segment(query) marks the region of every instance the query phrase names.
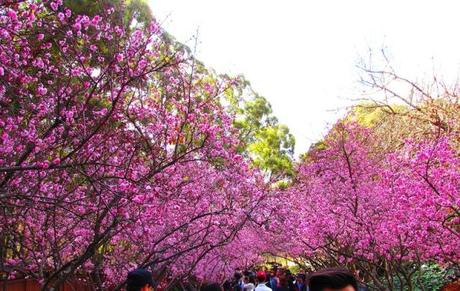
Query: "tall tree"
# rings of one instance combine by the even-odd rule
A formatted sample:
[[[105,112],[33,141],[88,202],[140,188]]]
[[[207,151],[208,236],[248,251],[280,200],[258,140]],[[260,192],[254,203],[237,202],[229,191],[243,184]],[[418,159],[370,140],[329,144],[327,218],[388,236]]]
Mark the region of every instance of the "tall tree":
[[[238,86],[233,87],[226,91],[225,98],[225,102],[229,104],[229,110],[236,116],[234,124],[239,131],[239,136],[241,141],[240,148],[240,152],[252,159],[255,166],[259,168],[266,173],[267,177],[276,181],[293,175],[293,159],[295,143],[295,139],[286,126],[278,123],[278,119],[274,115],[270,104],[267,99],[255,92],[247,80],[241,76],[238,80]]]

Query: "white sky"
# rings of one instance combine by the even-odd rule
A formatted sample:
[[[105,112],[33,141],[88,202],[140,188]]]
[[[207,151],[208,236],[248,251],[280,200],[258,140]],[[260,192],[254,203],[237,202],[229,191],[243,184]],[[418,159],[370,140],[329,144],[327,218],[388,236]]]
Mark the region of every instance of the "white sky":
[[[437,73],[448,79],[456,78],[459,72],[460,58],[460,2],[455,0],[412,1],[408,0],[335,0],[298,1],[240,0],[225,1],[219,0],[149,0],[154,16],[163,23],[163,27],[180,41],[194,47],[191,39],[199,27],[199,41],[196,56],[219,73],[244,74],[256,91],[267,98],[280,122],[287,125],[296,138],[296,154],[305,152],[311,143],[319,140],[354,98],[358,98],[362,87],[357,83],[359,72],[356,66],[359,58],[367,55],[369,48],[377,50],[386,47],[395,68],[402,74],[411,78],[423,78],[432,74],[434,66]]]

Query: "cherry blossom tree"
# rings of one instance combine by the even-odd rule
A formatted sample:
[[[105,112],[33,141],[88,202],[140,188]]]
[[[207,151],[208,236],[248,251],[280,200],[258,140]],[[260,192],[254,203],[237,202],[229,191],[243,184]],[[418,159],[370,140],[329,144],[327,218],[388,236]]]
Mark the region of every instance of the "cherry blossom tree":
[[[403,146],[393,152],[384,153],[373,150],[374,131],[354,123],[338,123],[321,145],[309,152],[300,168],[295,184],[287,191],[292,200],[300,200],[294,216],[290,218],[291,212],[285,214],[292,228],[290,235],[300,242],[297,247],[290,247],[296,254],[306,257],[314,268],[336,265],[345,265],[355,270],[368,281],[372,281],[379,288],[392,288],[395,275],[412,290],[411,278],[423,263],[431,261],[447,264],[458,264],[460,244],[458,238],[458,205],[460,197],[458,179],[460,161],[451,143],[452,137],[446,136],[420,141],[406,140]]]
[[[38,279],[45,289],[54,290],[71,277],[90,278],[98,288],[122,284],[127,271],[136,266],[168,269],[173,273],[188,273],[209,252],[230,242],[245,223],[265,193],[257,174],[236,151],[238,144],[232,118],[220,103],[220,95],[234,83],[227,78],[220,78],[208,71],[184,50],[180,50],[164,39],[162,29],[155,23],[129,32],[111,22],[111,9],[104,15],[75,15],[59,1],[31,2],[2,4],[0,20],[1,46],[0,61],[1,133],[2,139],[0,167],[0,201],[2,208],[1,268],[11,277],[23,275]]]

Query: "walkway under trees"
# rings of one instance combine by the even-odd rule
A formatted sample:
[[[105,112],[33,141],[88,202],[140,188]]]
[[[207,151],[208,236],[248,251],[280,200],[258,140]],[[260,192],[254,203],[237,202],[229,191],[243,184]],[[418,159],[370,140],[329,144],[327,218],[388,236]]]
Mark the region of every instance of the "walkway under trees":
[[[364,67],[367,86],[379,89],[393,99],[384,104],[370,102],[358,106],[337,122],[321,142],[314,145],[295,163],[293,159],[294,139],[285,126],[278,124],[267,101],[253,91],[246,79],[217,75],[195,59],[188,48],[174,41],[154,20],[136,19],[140,14],[124,9],[121,1],[106,1],[77,13],[71,3],[56,1],[3,1],[0,7],[0,234],[0,273],[2,279],[33,278],[43,290],[54,290],[73,280],[83,280],[100,289],[121,289],[128,270],[138,267],[149,267],[164,285],[193,280],[225,280],[236,269],[260,264],[267,253],[290,258],[302,269],[308,271],[328,266],[343,266],[357,273],[374,290],[432,289],[434,276],[444,283],[458,275],[460,248],[460,114],[457,89],[433,85],[434,91],[400,77],[392,71],[373,71]],[[411,97],[400,93],[386,85],[389,78],[411,87]]]

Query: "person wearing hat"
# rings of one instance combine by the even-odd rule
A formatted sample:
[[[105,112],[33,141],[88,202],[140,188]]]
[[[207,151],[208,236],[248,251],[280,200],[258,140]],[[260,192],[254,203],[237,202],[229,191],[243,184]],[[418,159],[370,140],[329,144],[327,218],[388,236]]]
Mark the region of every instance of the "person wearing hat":
[[[266,286],[267,278],[266,274],[264,271],[260,271],[256,273],[256,276],[258,284],[256,288],[255,287],[255,291],[272,291],[272,289]]]
[[[144,269],[139,268],[129,272],[127,278],[127,286],[126,290],[129,291],[153,291],[155,286],[155,283],[152,277],[152,273]]]

